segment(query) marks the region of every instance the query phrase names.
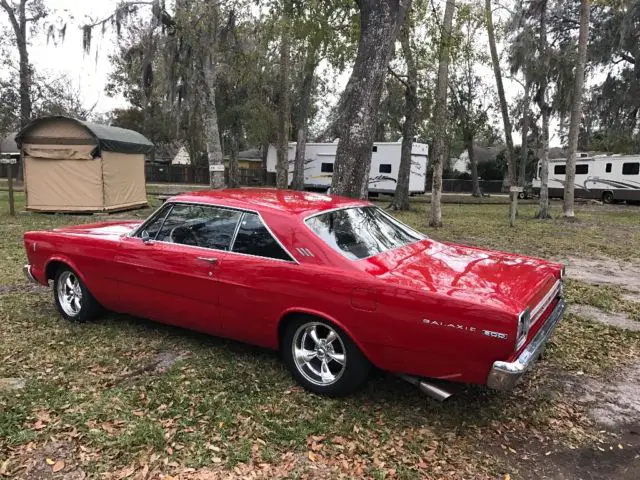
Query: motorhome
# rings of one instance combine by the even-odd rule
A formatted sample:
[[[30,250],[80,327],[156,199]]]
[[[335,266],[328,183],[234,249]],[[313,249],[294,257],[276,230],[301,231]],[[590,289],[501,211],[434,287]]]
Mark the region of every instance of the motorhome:
[[[401,143],[376,142],[372,148],[372,156],[369,180],[369,192],[373,194],[383,193],[394,194],[397,182],[401,155]],[[331,186],[338,142],[332,143],[307,143],[305,149],[304,172],[304,185],[307,190],[327,192]],[[425,189],[428,155],[428,144],[413,143],[409,189],[410,194],[424,193]],[[267,158],[267,172],[276,172],[277,152],[275,146],[269,146]],[[288,147],[289,177],[289,184],[292,182],[296,149],[296,143],[291,142]]]
[[[583,154],[576,159],[575,192],[575,198],[599,199],[606,203],[621,201],[640,202],[640,155],[603,155],[587,156]],[[549,159],[548,189],[550,198],[563,198],[564,190],[566,174],[566,159]],[[541,161],[539,162],[535,177],[531,183],[535,193],[539,193],[540,187]]]

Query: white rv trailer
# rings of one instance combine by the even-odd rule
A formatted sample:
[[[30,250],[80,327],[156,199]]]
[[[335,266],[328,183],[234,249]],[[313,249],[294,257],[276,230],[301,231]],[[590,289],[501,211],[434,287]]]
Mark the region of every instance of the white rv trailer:
[[[395,193],[401,154],[401,143],[376,142],[373,147],[369,184],[369,193]],[[305,150],[304,185],[307,190],[321,191],[326,192],[331,186],[335,159],[338,143],[307,143]],[[424,193],[425,189],[428,155],[428,144],[414,143],[412,151],[412,161],[409,185],[409,193]],[[275,146],[270,146],[267,157],[267,172],[276,172],[277,152]],[[296,149],[296,143],[291,142],[288,149],[289,171],[289,184],[292,182]]]
[[[575,198],[601,199],[606,203],[625,200],[635,202],[640,201],[640,155],[597,155],[595,156],[580,156],[576,159]],[[550,198],[563,198],[565,182],[566,159],[549,159],[549,165],[548,186]],[[533,179],[532,186],[535,192],[539,194],[540,182],[541,162],[538,162],[537,177]]]

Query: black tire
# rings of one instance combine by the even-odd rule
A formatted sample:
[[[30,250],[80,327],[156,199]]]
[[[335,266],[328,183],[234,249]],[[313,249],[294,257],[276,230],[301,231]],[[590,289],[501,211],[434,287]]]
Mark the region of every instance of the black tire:
[[[526,199],[526,195],[525,192],[519,192],[518,195],[518,199]]]
[[[603,203],[608,204],[612,204],[614,200],[613,193],[609,191],[605,191],[602,195],[602,199]]]
[[[325,320],[309,316],[300,316],[289,322],[283,336],[281,349],[284,361],[294,379],[307,390],[317,394],[332,397],[340,397],[352,393],[362,386],[368,377],[371,369],[371,364],[353,341],[339,328]],[[319,375],[313,373],[313,369],[318,371],[322,370],[320,357],[316,356],[300,368],[294,354],[296,342],[302,341],[312,345],[315,343],[310,335],[301,336],[315,325],[317,333],[316,338],[320,337],[321,341],[329,338],[329,332],[333,331],[337,337],[324,347],[332,349],[329,353],[323,354],[329,366],[330,373],[337,377],[334,381],[325,384]],[[332,358],[339,358],[340,354],[344,355],[344,364],[339,363]],[[320,351],[316,350],[316,355],[320,355]],[[340,367],[340,374],[336,373]]]
[[[67,266],[62,266],[57,271],[54,277],[53,288],[54,301],[58,310],[63,318],[69,321],[76,322],[85,322],[94,319],[103,312],[102,308],[87,288],[75,271]],[[73,300],[66,302],[64,298],[75,298],[79,298],[77,303]],[[67,281],[68,279],[71,285],[77,285],[77,288],[69,288]]]

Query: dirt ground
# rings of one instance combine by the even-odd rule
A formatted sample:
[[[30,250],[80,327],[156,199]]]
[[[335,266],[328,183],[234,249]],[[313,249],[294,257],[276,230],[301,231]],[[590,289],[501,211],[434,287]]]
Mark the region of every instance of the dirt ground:
[[[619,286],[628,291],[629,298],[640,302],[640,263],[636,262],[625,262],[617,260],[603,258],[593,259],[571,257],[564,260],[568,277],[591,284],[610,285]]]

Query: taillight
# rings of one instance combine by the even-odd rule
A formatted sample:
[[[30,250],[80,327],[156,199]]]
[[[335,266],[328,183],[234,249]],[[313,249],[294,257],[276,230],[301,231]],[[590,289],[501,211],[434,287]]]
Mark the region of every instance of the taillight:
[[[516,350],[522,346],[526,340],[529,330],[531,323],[530,309],[528,308],[520,314],[518,318],[518,323],[516,343]]]

